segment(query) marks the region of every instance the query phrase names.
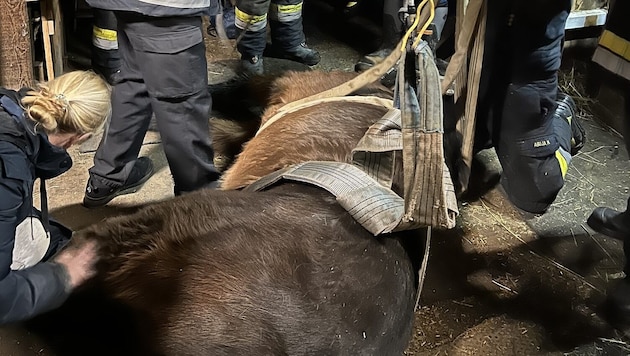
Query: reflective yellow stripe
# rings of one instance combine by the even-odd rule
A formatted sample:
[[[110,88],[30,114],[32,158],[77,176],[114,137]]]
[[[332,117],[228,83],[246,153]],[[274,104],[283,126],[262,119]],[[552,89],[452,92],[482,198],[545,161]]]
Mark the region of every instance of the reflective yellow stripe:
[[[562,175],[563,179],[564,178],[568,170],[568,164],[565,158],[561,153],[560,150],[556,150],[555,152],[555,156],[559,163]]]
[[[270,19],[274,21],[285,22],[289,22],[297,20],[301,18],[302,14],[302,3],[298,3],[300,4],[289,5],[271,4],[269,14]]]
[[[278,4],[277,7],[279,13],[282,14],[288,14],[292,13],[301,12],[302,10],[303,3],[298,3],[300,4],[290,5],[282,5]]]
[[[235,10],[235,16],[237,19],[250,24],[255,24],[260,22],[266,20],[267,15],[266,14],[262,15],[251,15],[244,12],[237,8]]]
[[[239,29],[248,31],[252,32],[256,32],[261,31],[265,29],[267,25],[267,14],[259,15],[252,15],[248,14],[237,8],[235,10],[235,24]]]
[[[108,41],[112,41],[116,42],[117,40],[117,31],[113,30],[100,28],[96,26],[93,26],[93,35],[94,37]]]
[[[599,44],[607,49],[629,61],[630,61],[630,42],[608,30],[605,30],[602,35],[600,39]]]

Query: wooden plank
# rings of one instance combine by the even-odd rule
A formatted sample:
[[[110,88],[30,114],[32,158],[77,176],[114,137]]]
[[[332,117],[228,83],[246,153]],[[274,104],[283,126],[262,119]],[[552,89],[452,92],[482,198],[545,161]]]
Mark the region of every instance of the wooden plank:
[[[59,0],[49,0],[51,5],[54,22],[54,33],[52,37],[54,66],[54,69],[56,76],[62,75],[66,66],[65,34],[63,28],[63,17]]]
[[[34,82],[33,77],[33,66],[30,28],[26,2],[23,0],[2,0],[2,8],[0,12],[0,85],[9,88],[16,89],[26,86],[32,86]]]
[[[608,13],[606,9],[594,9],[590,10],[581,10],[573,11],[570,13],[565,26],[566,30],[578,29],[587,27],[598,26],[602,26],[606,23],[607,13]]]
[[[51,43],[51,27],[52,9],[50,9],[46,1],[41,1],[40,5],[41,9],[42,39],[44,47],[45,66],[46,68],[47,80],[51,80],[55,78],[52,50]]]
[[[487,13],[487,3],[484,2],[481,8],[472,48],[468,70],[468,76],[466,86],[466,98],[464,112],[464,116],[457,122],[457,129],[461,134],[462,139],[461,156],[461,163],[458,168],[458,177],[460,186],[463,191],[467,191],[472,166],[472,162],[474,154],[474,144],[476,125],[476,118],[479,94],[479,85],[481,78],[481,72],[483,64],[483,58],[485,50],[485,40]]]

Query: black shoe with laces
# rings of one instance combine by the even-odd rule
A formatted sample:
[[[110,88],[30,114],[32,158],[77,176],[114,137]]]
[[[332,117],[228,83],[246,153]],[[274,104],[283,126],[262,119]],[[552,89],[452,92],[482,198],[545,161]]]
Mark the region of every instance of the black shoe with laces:
[[[137,192],[143,185],[153,174],[153,165],[151,160],[147,157],[141,157],[136,160],[129,176],[123,185],[116,187],[109,186],[101,181],[97,178],[91,177],[88,182],[83,201],[83,205],[88,208],[94,208],[102,206],[106,204],[114,198],[118,196]]]
[[[309,66],[313,66],[319,63],[321,59],[319,52],[309,47],[304,43],[292,48],[284,50],[275,45],[272,43],[267,45],[267,47],[265,50],[265,55],[269,57],[291,60],[297,62],[308,65]]]
[[[373,67],[382,62],[391,54],[393,50],[389,48],[384,48],[371,53],[366,55],[360,59],[355,65],[355,72],[362,72],[367,70]]]

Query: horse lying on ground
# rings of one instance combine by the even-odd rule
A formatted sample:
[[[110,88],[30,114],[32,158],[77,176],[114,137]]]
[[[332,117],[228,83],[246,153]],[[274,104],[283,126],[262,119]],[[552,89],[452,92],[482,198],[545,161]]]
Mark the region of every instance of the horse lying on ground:
[[[219,168],[226,168],[231,165],[236,155],[242,152],[244,144],[254,137],[259,127],[269,119],[284,105],[344,83],[355,77],[357,73],[345,72],[326,73],[311,71],[307,72],[288,72],[280,78],[262,77],[235,84],[236,88],[226,93],[218,93],[221,111],[229,111],[228,119],[212,119],[212,140],[216,158],[220,158]],[[256,146],[263,150],[276,140],[311,146],[302,147],[280,144],[269,148],[293,150],[273,157],[267,157],[268,153],[250,151],[249,155],[254,161],[244,158],[240,161],[254,166],[263,156],[268,161],[279,159],[285,161],[330,160],[347,162],[353,147],[371,124],[383,115],[382,109],[377,109],[370,105],[357,105],[353,103],[329,104],[317,108],[323,112],[313,116],[310,112],[302,112],[298,115],[283,118],[284,122],[292,121],[291,125],[286,124],[281,128],[277,127],[267,132],[260,138],[265,144]],[[377,83],[373,83],[355,91],[354,95],[366,95],[390,99],[394,98],[391,90]],[[236,105],[229,103],[230,97],[237,94],[247,94],[251,99],[246,102],[256,108],[264,107],[264,111],[256,115],[251,114],[251,110],[244,109],[242,100]],[[343,145],[330,152],[319,148],[318,145],[325,147],[335,143]],[[297,141],[295,135],[302,136],[306,134],[314,141],[304,140]],[[253,177],[263,175],[247,172]],[[330,156],[334,153],[342,153],[342,156]],[[236,177],[239,173],[233,172],[230,177]],[[233,178],[224,179],[224,184]],[[352,111],[362,110],[361,114]],[[281,139],[273,135],[282,135]]]
[[[96,266],[98,272],[93,284],[109,296],[130,308],[143,335],[144,355],[402,355],[411,337],[416,286],[417,231],[410,231],[375,237],[364,229],[339,206],[334,197],[322,189],[296,183],[282,183],[262,192],[204,190],[148,206],[134,214],[110,219],[75,234],[70,247],[93,241],[97,241],[100,259]],[[248,143],[222,182],[224,189],[239,189],[260,177],[291,164],[311,160],[348,161],[351,150],[370,125],[382,117],[386,110],[359,103],[324,103],[289,115],[284,123],[269,126]],[[289,102],[336,85],[354,74],[336,73],[294,73],[276,82],[263,121],[284,102]]]

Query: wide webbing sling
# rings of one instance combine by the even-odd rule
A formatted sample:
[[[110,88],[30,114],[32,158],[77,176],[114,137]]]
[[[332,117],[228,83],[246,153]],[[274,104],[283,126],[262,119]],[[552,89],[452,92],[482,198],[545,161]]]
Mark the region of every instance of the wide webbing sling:
[[[336,196],[338,201],[362,226],[375,235],[429,226],[454,228],[457,204],[450,176],[443,159],[442,134],[442,106],[438,72],[428,46],[420,46],[417,57],[419,70],[423,75],[418,77],[418,88],[422,91],[423,107],[419,104],[414,91],[409,84],[401,85],[397,92],[400,105],[406,105],[404,110],[392,108],[384,116],[371,126],[353,151],[353,164],[338,162],[308,162],[294,165],[266,176],[244,189],[250,191],[262,190],[282,180],[291,180],[316,185]],[[317,102],[346,100],[387,107],[387,100],[356,96],[352,97],[318,99],[292,106],[283,112],[296,112]],[[402,151],[404,178],[404,200],[390,189],[396,170],[396,153]],[[272,118],[261,130],[274,124],[281,124],[281,115]]]
[[[261,190],[282,180],[289,180],[307,183],[320,187],[335,195],[339,204],[352,215],[354,219],[366,229],[375,235],[392,232],[399,224],[404,213],[404,200],[388,188],[383,186],[360,169],[350,164],[338,162],[324,161],[312,161],[298,164],[273,173],[262,178],[244,189],[248,191],[254,191]]]
[[[284,108],[296,112],[302,104],[326,98],[345,96],[366,84],[371,83],[398,63],[397,103],[401,110],[391,109],[381,119],[371,126],[353,151],[353,165],[339,162],[306,162],[285,169],[262,178],[244,190],[261,190],[283,179],[289,179],[321,186],[336,196],[339,203],[365,228],[374,234],[424,227],[424,246],[422,262],[418,272],[418,291],[416,297],[416,309],[418,308],[427,268],[431,238],[431,226],[453,228],[457,212],[457,203],[450,173],[444,161],[443,142],[442,101],[440,80],[433,56],[428,46],[415,44],[410,48],[414,50],[416,62],[415,84],[418,95],[406,80],[404,63],[410,30],[393,52],[383,62],[347,83],[307,98],[289,104]],[[400,164],[395,161],[402,151],[404,165],[404,199],[394,193],[390,187]],[[415,25],[422,20],[428,24],[431,20],[433,8],[421,7],[428,1],[423,1],[417,10]],[[272,120],[281,120],[281,115]],[[267,122],[265,127],[273,123]]]

